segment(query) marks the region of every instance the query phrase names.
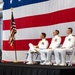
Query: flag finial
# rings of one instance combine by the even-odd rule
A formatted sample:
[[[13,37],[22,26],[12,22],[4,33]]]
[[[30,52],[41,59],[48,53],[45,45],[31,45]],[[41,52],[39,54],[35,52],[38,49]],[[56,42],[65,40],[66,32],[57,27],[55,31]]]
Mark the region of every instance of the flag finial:
[[[13,8],[11,8],[12,13],[13,12]]]

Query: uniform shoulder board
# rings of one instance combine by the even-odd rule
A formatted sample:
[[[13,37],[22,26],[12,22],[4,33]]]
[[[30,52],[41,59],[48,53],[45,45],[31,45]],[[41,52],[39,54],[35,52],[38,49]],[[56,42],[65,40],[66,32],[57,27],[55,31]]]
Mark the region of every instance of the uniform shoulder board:
[[[60,37],[59,35],[58,37]]]

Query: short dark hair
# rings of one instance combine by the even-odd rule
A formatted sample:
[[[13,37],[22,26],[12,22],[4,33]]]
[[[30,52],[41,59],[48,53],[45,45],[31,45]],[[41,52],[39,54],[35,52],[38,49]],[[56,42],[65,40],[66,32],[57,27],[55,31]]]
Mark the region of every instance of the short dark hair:
[[[54,30],[58,33],[56,34],[59,34],[59,30]]]
[[[46,37],[46,33],[41,33],[44,37],[45,38]]]
[[[67,28],[71,31],[72,34],[73,30],[71,27]]]

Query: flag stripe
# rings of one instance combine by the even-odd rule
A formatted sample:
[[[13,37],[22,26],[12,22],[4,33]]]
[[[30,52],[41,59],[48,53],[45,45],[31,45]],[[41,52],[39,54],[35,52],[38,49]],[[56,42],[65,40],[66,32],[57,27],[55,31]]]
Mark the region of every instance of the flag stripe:
[[[68,22],[75,21],[75,14],[74,16],[75,12],[75,8],[71,8],[73,9],[68,9],[59,11],[57,12],[46,14],[33,16],[21,18],[15,19],[16,24],[16,28],[19,29],[24,28],[35,27],[48,26],[56,24]],[[3,21],[3,30],[9,30],[10,28],[10,20],[7,20]],[[63,16],[61,16],[62,14]],[[63,15],[63,14],[64,14],[65,15]],[[70,14],[71,14],[71,15],[70,16]]]
[[[67,1],[69,0],[67,0],[66,3],[66,5],[64,1],[65,0],[61,0],[59,4],[59,1],[57,0],[57,3],[55,0],[51,0],[51,1],[42,2],[42,3],[33,4],[26,6],[21,6],[13,9],[14,17],[16,18],[20,18],[30,16],[37,15],[50,13],[62,10],[73,8],[75,8],[75,3],[74,5],[75,2],[74,0],[73,0],[74,2],[72,2],[72,0]],[[9,10],[3,10],[3,15],[6,15],[4,16],[3,16],[3,20],[9,20],[11,17],[11,9],[7,9]],[[21,11],[20,12],[20,13],[17,12]],[[69,1],[70,1],[70,2],[69,3]],[[64,5],[63,6],[63,4],[64,4]],[[8,14],[10,15],[7,15]]]
[[[18,51],[22,51],[23,50],[24,51],[29,49],[28,43],[29,44],[30,43],[34,43],[32,44],[37,45],[40,40],[41,39],[35,39],[31,40],[18,40],[14,41],[16,42],[16,49]],[[15,49],[12,49],[8,43],[8,41],[3,41],[3,50],[7,51],[11,51],[9,50],[14,51],[15,51]],[[51,38],[47,38],[47,39],[49,42],[50,43],[51,42]],[[63,37],[62,40],[64,37],[63,35]],[[63,39],[62,42],[64,41]]]
[[[66,36],[65,30],[69,27],[72,27],[73,29],[73,35],[75,31],[75,20],[74,22],[70,22],[64,23],[56,24],[52,26],[45,26],[41,27],[29,28],[17,29],[16,40],[22,40],[26,39],[24,40],[28,39],[26,40],[31,39],[38,39],[40,34],[40,33],[45,32],[47,34],[47,38],[51,38],[54,30],[57,29],[60,31],[60,36]],[[3,40],[8,40],[9,39],[10,31],[8,30],[4,30],[3,33]],[[61,30],[62,30],[62,31],[61,32]],[[37,33],[37,34],[36,35],[36,33]],[[9,35],[6,35],[7,34]]]
[[[2,51],[3,55],[2,53],[3,59],[3,60],[7,61],[11,62],[9,61],[14,61],[15,59],[15,51],[10,51],[12,50],[8,51],[3,51],[5,50]],[[28,51],[17,51],[17,57],[18,61],[24,61],[25,59],[25,53]],[[6,53],[7,53],[7,54],[6,55]],[[10,60],[10,58],[11,58],[11,59]]]

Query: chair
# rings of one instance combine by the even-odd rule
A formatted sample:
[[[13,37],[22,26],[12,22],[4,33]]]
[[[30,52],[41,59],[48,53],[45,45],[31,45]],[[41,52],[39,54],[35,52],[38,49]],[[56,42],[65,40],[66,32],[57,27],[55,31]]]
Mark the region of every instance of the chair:
[[[66,59],[66,63],[68,63],[68,66],[72,66],[72,62],[73,58],[75,55],[75,49],[74,47],[72,52],[67,52],[66,55],[68,55],[69,60],[67,61]]]
[[[28,55],[29,55],[28,51],[26,52],[25,53],[25,58],[24,63],[28,62],[27,61]]]
[[[25,58],[24,63],[28,62],[27,61],[28,55],[29,55],[29,51],[28,51],[26,52],[25,53]],[[31,53],[37,56],[35,56],[36,58],[35,62],[36,60],[37,62],[37,59],[40,54],[39,52],[33,52]]]

